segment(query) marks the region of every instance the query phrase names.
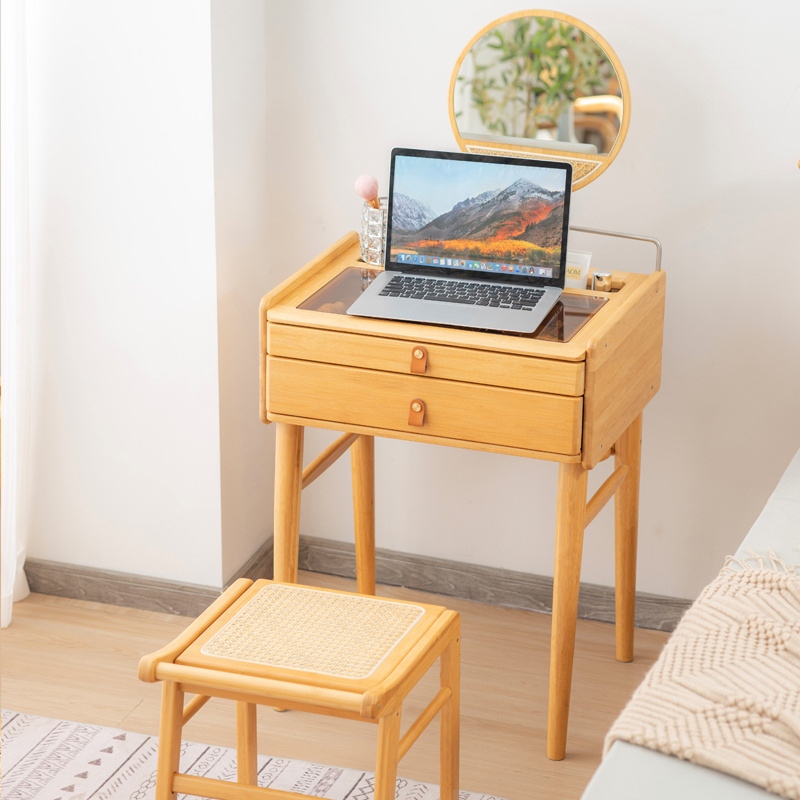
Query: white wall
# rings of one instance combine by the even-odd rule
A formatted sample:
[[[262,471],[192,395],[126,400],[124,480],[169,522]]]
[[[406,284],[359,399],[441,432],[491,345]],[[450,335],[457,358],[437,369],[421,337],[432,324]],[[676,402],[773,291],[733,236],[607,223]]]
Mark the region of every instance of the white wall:
[[[107,3],[100,0],[33,0],[28,5],[31,234],[35,297],[35,347],[34,474],[38,499],[33,512],[29,557],[220,587],[271,534],[271,482],[270,432],[258,421],[257,300],[270,282],[265,265],[266,109],[265,5],[251,0],[220,2],[185,0]]]
[[[37,213],[34,246],[40,315],[40,388],[37,481],[41,489],[31,556],[211,584],[230,574],[272,527],[268,468],[263,460],[273,431],[255,424],[255,314],[260,296],[358,223],[359,203],[351,190],[355,176],[370,171],[385,184],[390,150],[397,145],[454,149],[446,102],[451,69],[464,44],[490,20],[520,7],[510,2],[402,3],[238,0],[236,4],[181,1],[122,3],[37,1],[33,3],[33,188]],[[627,141],[615,165],[574,197],[574,223],[651,234],[664,242],[668,292],[662,391],[646,411],[641,511],[640,590],[693,597],[743,537],[800,443],[797,298],[800,293],[796,240],[800,82],[793,56],[800,11],[794,2],[641,5],[633,0],[576,0],[562,9],[586,21],[612,43],[627,71],[634,102]],[[543,574],[552,574],[556,465],[382,439],[377,445],[379,546]],[[302,532],[351,542],[349,470],[345,459],[311,487],[304,497]],[[588,529],[583,580],[613,583],[611,509]],[[652,267],[652,249],[575,237],[575,247],[594,250],[596,266],[647,271]],[[334,435],[311,431],[307,437],[308,459]],[[411,492],[425,499],[411,509],[401,500]],[[213,114],[209,49],[213,45]],[[591,477],[598,486],[608,465]]]
[[[218,585],[220,514],[213,181],[208,5],[194,2],[115,4],[101,2],[54,3],[43,0],[28,4],[31,226],[36,318],[34,479],[37,493],[29,551],[31,557]]]
[[[222,571],[225,582],[264,544],[272,532],[273,430],[261,424],[258,413],[259,380],[258,303],[271,281],[268,265],[271,242],[265,222],[268,212],[270,155],[265,147],[270,116],[267,102],[271,83],[267,55],[268,4],[252,0],[212,0],[211,9],[218,318],[219,322],[219,387],[221,437]]]
[[[630,131],[620,157],[599,180],[574,195],[575,224],[650,234],[663,240],[668,287],[662,390],[645,413],[639,571],[641,590],[683,597],[694,597],[744,536],[800,442],[800,417],[797,413],[800,271],[796,254],[799,180],[800,80],[793,57],[800,12],[796,3],[769,0],[756,9],[746,2],[642,4],[633,0],[576,0],[558,7],[593,26],[612,44],[626,69],[633,99]],[[357,227],[358,203],[350,187],[357,174],[372,172],[386,185],[390,149],[395,145],[455,149],[446,107],[450,72],[463,46],[487,22],[520,7],[518,3],[466,1],[440,4],[411,0],[399,5],[362,0],[327,4],[296,0],[272,5],[270,62],[276,76],[270,146],[276,153],[270,174],[273,283],[283,278],[344,232]],[[377,447],[379,546],[543,574],[552,574],[556,465],[381,439]],[[348,470],[345,460],[304,493],[303,533],[351,541]],[[583,580],[613,584],[613,514],[609,507],[587,532]],[[620,245],[577,235],[572,245],[595,252],[594,266],[645,271],[652,269],[654,249],[640,244]],[[325,432],[307,435],[307,458],[332,437]],[[591,477],[595,487],[607,476],[607,463]],[[423,497],[412,509],[402,498]]]

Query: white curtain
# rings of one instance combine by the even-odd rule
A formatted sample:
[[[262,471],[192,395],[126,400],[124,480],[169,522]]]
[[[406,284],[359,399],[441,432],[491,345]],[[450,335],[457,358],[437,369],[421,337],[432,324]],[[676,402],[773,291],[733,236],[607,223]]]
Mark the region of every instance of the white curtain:
[[[12,603],[28,595],[28,586],[23,570],[27,543],[29,518],[30,410],[31,294],[29,258],[25,0],[2,0],[0,7],[0,122],[2,129],[0,144],[0,376],[2,380],[2,414],[0,480],[0,519],[2,546],[1,574],[2,610],[0,622],[4,628],[11,622]]]

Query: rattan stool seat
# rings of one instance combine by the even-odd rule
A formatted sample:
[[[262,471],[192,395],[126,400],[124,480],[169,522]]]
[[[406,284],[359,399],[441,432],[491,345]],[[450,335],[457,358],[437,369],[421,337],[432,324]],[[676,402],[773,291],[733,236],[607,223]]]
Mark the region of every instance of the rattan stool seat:
[[[203,655],[344,678],[361,679],[369,677],[425,614],[425,609],[420,606],[291,585],[267,584],[261,589],[200,648]]]
[[[438,712],[440,716],[441,799],[457,800],[459,659],[460,622],[458,614],[441,607],[274,582],[238,580],[214,604],[167,647],[141,660],[138,674],[143,681],[164,681],[156,800],[173,800],[178,792],[214,798],[232,798],[231,783],[184,775],[179,772],[181,726],[213,695],[237,702],[237,784],[265,798],[272,796],[270,789],[256,789],[256,705],[277,706],[377,723],[380,731],[374,800],[393,800],[398,762]],[[400,719],[403,700],[422,676],[439,659],[441,663],[440,691],[401,739]],[[183,708],[186,692],[198,695]]]

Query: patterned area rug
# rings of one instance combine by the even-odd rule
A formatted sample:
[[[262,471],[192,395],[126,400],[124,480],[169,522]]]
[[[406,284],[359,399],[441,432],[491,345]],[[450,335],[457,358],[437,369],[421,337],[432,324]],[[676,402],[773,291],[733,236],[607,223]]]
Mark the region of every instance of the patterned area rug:
[[[2,800],[154,800],[158,738],[116,729],[49,719],[2,710]],[[259,786],[334,800],[372,800],[375,777],[370,773],[291,760],[259,756]],[[228,780],[236,779],[235,751],[183,741],[181,752],[181,769],[188,774]],[[439,800],[438,786],[398,778],[396,800]],[[495,796],[461,791],[459,800],[503,800]]]

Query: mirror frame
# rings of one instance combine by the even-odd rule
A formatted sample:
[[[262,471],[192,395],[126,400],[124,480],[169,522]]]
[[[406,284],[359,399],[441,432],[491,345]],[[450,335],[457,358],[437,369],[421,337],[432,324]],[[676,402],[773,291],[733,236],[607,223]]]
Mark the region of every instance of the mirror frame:
[[[630,119],[630,93],[627,78],[618,57],[606,40],[592,28],[574,17],[555,11],[537,9],[515,12],[501,17],[488,24],[473,37],[460,54],[452,72],[449,89],[449,111],[451,126],[459,148],[465,152],[560,161],[566,161],[573,165],[573,189],[581,188],[594,180],[607,169],[618,153],[625,139]],[[570,24],[592,37],[605,53],[615,70],[619,83],[623,104],[623,113],[618,134],[608,154],[580,154],[570,151],[514,144],[496,143],[465,138],[460,134],[455,115],[454,101],[457,79],[462,63],[478,40],[502,23],[528,16],[542,16],[554,18]]]

